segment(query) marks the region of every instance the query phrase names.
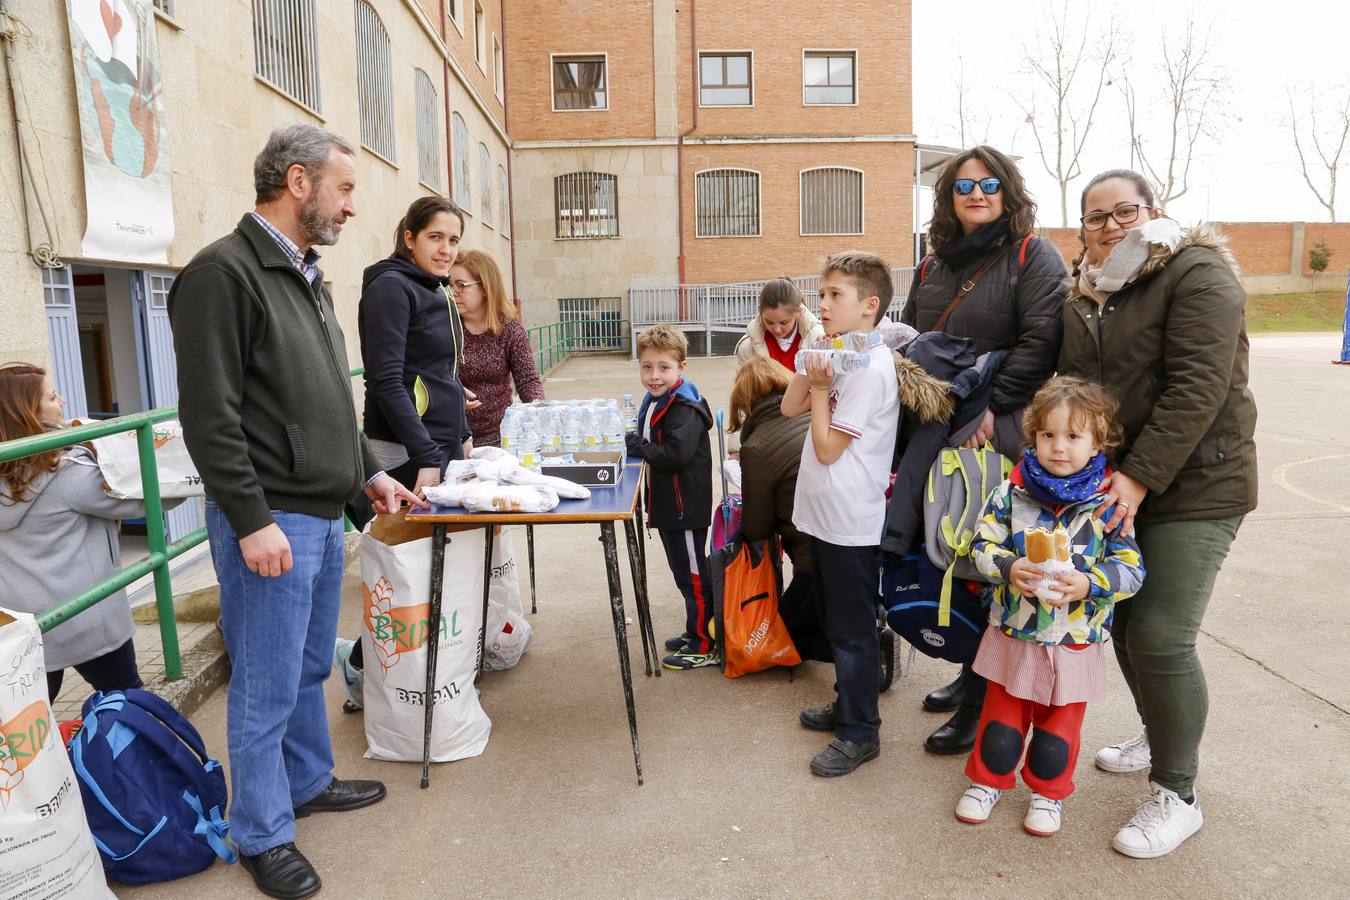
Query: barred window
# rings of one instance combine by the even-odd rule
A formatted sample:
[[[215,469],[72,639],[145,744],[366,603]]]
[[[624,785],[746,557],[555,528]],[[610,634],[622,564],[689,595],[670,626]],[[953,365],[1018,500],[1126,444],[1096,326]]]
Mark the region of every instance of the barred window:
[[[318,69],[317,17],[315,0],[252,0],[255,59],[255,73],[283,93],[315,112],[321,111]]]
[[[480,204],[483,223],[491,228],[494,224],[494,208],[492,194],[493,171],[490,153],[485,143],[479,142],[478,147]]]
[[[624,327],[622,316],[622,297],[602,297],[598,298],[567,298],[558,300],[559,323],[566,323],[572,348],[582,351],[608,351],[624,349],[629,336]]]
[[[485,66],[485,20],[483,8],[481,2],[475,2],[473,10],[473,29],[475,56],[480,68]]]
[[[696,237],[758,236],[761,232],[760,209],[760,174],[754,171],[737,169],[717,169],[697,173],[695,177],[696,207]]]
[[[428,74],[423,69],[415,69],[415,83],[419,180],[439,192],[443,190],[440,152],[440,132],[438,95]]]
[[[493,43],[493,59],[494,93],[499,101],[504,99],[504,67],[502,46],[499,39],[494,34]]]
[[[863,233],[863,174],[860,170],[837,167],[827,167],[802,171],[800,178],[801,205],[800,209],[801,235],[855,235]]]
[[[803,57],[804,102],[808,105],[850,105],[856,102],[856,51],[807,51]]]
[[[460,113],[456,112],[452,114],[452,136],[454,200],[465,214],[472,214],[471,198],[470,143],[468,128]]]
[[[564,239],[575,238],[612,237],[619,235],[617,203],[617,175],[594,172],[577,172],[555,176],[556,237]]]
[[[508,195],[508,179],[507,172],[504,166],[499,165],[497,168],[498,198],[500,214],[500,229],[503,236],[510,237],[510,211]]]
[[[360,122],[361,144],[391,162],[396,162],[391,53],[388,33],[374,10],[366,0],[355,0],[357,81]]]
[[[709,53],[700,55],[700,106],[748,106],[752,104],[752,86],[751,55],[747,53]]]
[[[607,68],[606,57],[599,55],[557,56],[552,58],[553,110],[607,109]]]

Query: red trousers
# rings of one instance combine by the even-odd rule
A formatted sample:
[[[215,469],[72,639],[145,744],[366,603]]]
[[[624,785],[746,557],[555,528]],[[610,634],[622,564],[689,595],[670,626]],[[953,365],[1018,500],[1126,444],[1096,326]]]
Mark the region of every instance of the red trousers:
[[[1026,762],[1022,769],[1023,780],[1033,790],[1049,799],[1062,800],[1073,794],[1074,784],[1072,778],[1080,747],[1080,734],[1086,708],[1085,701],[1061,706],[1046,706],[1010,695],[1002,685],[989,680],[975,746],[964,771],[972,782],[1004,790],[1014,788],[1016,781],[1014,772],[1026,749]],[[1030,727],[1033,732],[1028,746],[1026,735]]]

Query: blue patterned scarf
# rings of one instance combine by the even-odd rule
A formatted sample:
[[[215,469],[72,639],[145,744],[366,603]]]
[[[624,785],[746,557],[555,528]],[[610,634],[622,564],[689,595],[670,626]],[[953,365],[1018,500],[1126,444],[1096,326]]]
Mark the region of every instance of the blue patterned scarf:
[[[1066,477],[1055,476],[1044,469],[1039,462],[1033,448],[1026,448],[1023,453],[1021,468],[1023,487],[1037,502],[1053,505],[1063,505],[1085,501],[1097,493],[1106,475],[1106,456],[1100,452],[1081,470]]]

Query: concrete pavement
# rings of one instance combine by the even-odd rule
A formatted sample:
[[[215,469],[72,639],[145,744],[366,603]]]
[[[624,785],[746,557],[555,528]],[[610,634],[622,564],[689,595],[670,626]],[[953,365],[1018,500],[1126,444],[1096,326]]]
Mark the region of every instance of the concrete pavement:
[[[984,827],[955,822],[951,810],[964,787],[963,758],[937,758],[922,752],[922,740],[943,718],[920,711],[921,696],[953,675],[953,668],[919,656],[882,702],[882,756],[844,780],[813,779],[806,763],[825,741],[796,724],[797,711],[828,698],[833,672],[819,664],[727,681],[713,669],[642,678],[637,626],[629,628],[646,785],[635,784],[596,528],[575,526],[538,529],[540,601],[533,648],[514,671],[486,675],[481,688],[494,733],[483,757],[435,767],[430,790],[418,790],[418,766],[365,761],[360,715],[342,715],[340,685],[327,685],[339,775],[385,779],[391,796],[370,810],[302,819],[297,842],[323,875],[326,897],[795,897],[878,896],[1330,897],[1350,895],[1350,706],[1350,611],[1344,549],[1350,542],[1350,370],[1329,366],[1339,336],[1275,336],[1253,339],[1253,384],[1260,403],[1261,507],[1245,524],[1215,591],[1200,644],[1212,701],[1198,788],[1207,825],[1176,854],[1151,862],[1115,854],[1108,841],[1147,790],[1143,776],[1102,774],[1090,765],[1096,747],[1137,734],[1139,722],[1114,664],[1108,666],[1108,698],[1088,709],[1076,795],[1065,803],[1063,832],[1053,839],[1034,839],[1020,829],[1028,793],[1022,786],[1005,798]],[[600,396],[638,390],[634,363],[615,357],[568,361],[545,384],[550,396]],[[218,864],[192,880],[138,888],[114,886],[121,897],[213,899],[255,895],[244,871]],[[649,565],[658,640],[680,630],[684,613],[658,551]],[[688,369],[714,407],[726,403],[732,361],[694,359]],[[209,748],[225,758],[225,693],[221,690],[194,715]],[[359,580],[349,577],[342,632],[356,634]]]

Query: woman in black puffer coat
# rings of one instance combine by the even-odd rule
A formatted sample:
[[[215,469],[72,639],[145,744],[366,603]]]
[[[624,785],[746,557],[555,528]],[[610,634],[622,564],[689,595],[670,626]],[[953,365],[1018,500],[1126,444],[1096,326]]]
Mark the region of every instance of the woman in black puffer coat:
[[[1022,408],[1056,369],[1062,333],[1063,306],[1068,287],[1068,272],[1059,252],[1049,241],[1033,236],[1036,207],[1013,160],[991,147],[977,146],[950,159],[935,185],[934,213],[929,230],[930,255],[918,267],[901,320],[922,332],[937,330],[973,340],[977,353],[1004,350],[1009,355],[993,379],[989,406],[964,444],[979,447],[987,440],[1010,459],[1020,454]],[[956,712],[951,719],[928,738],[924,748],[939,754],[965,754],[973,746],[984,696],[984,681],[966,665],[956,681],[926,696],[925,709]],[[967,284],[967,290],[953,308],[952,302]]]

